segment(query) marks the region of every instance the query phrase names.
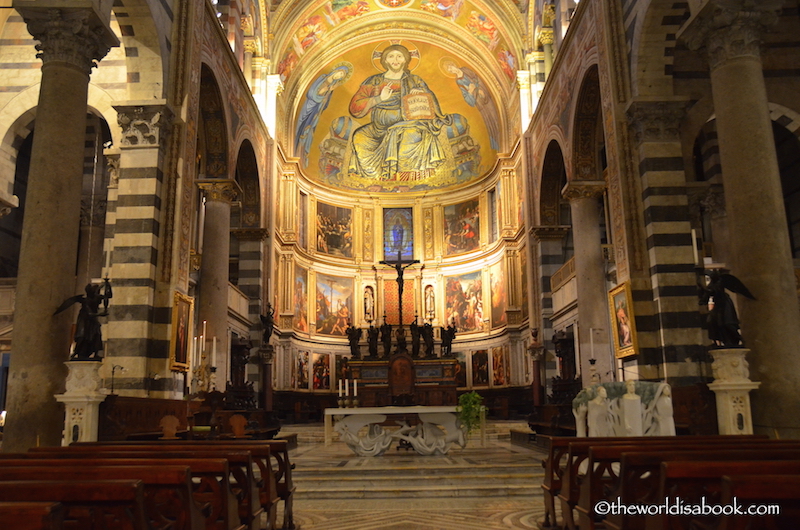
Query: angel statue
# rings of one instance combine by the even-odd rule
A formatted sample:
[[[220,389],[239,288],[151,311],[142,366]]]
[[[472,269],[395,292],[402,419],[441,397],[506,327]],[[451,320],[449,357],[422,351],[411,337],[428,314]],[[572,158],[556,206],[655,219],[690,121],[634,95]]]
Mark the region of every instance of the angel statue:
[[[81,307],[77,319],[74,338],[75,346],[70,359],[75,360],[101,360],[98,354],[103,348],[101,326],[98,317],[108,316],[108,308],[109,300],[112,296],[112,291],[109,279],[105,277],[103,285],[88,283],[85,288],[85,295],[78,295],[67,298],[55,312],[54,315],[62,312],[76,303],[80,303]],[[101,312],[100,308],[101,303],[103,307]]]
[[[703,283],[702,269],[698,268],[698,286],[699,305],[707,304],[709,311],[707,319],[709,337],[712,341],[714,347],[738,347],[742,345],[738,317],[731,297],[727,294],[726,290],[742,295],[752,300],[756,299],[741,281],[731,274],[717,270],[706,270],[704,275],[706,279]]]

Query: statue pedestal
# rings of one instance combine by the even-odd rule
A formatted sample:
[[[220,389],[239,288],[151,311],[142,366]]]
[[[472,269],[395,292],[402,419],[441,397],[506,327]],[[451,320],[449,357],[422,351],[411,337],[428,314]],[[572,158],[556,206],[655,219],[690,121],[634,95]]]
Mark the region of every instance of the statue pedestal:
[[[66,361],[69,371],[66,381],[66,391],[62,394],[54,395],[57,401],[65,404],[65,415],[62,445],[66,446],[74,442],[98,441],[99,413],[99,404],[105,400],[108,392],[100,389],[101,379],[98,372],[103,362],[97,361]]]
[[[751,406],[749,392],[760,387],[760,382],[754,382],[749,379],[749,366],[745,358],[750,349],[742,348],[731,348],[727,349],[713,349],[709,351],[714,359],[712,366],[715,381],[707,385],[716,395],[716,402],[719,434],[724,435],[740,434],[744,435],[753,434]]]

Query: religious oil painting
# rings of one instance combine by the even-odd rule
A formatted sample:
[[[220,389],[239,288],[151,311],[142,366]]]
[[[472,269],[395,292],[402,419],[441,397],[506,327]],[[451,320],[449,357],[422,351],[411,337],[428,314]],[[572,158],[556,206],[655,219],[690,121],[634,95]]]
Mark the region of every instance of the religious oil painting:
[[[344,337],[353,311],[353,279],[331,276],[318,272],[316,284],[316,334]]]
[[[475,181],[491,169],[501,147],[501,115],[487,83],[471,68],[434,44],[405,40],[393,40],[366,43],[347,50],[347,54],[332,59],[307,79],[299,89],[301,95],[295,113],[294,150],[303,172],[313,179],[341,188],[369,192],[408,192],[455,187]],[[302,53],[305,45],[313,45],[321,30],[313,22],[296,33],[301,45],[294,53]],[[452,2],[438,3],[426,2],[427,9],[447,17],[456,16],[459,10]],[[279,65],[280,74],[288,76],[293,68],[292,51],[288,51]]]
[[[330,355],[314,353],[313,355],[312,372],[312,388],[315,390],[326,390],[330,389]]]
[[[490,286],[491,296],[492,327],[495,328],[501,327],[507,324],[507,318],[506,314],[507,304],[507,293],[505,285],[504,263],[501,261],[489,267]]]
[[[635,322],[633,311],[631,288],[628,281],[609,291],[609,308],[612,319],[613,341],[615,354],[617,358],[622,358],[634,355],[638,352]]]
[[[352,374],[351,369],[349,365],[349,359],[341,355],[335,355],[335,377],[333,383],[334,390],[338,386],[338,381],[352,379]]]
[[[489,359],[487,350],[477,350],[472,353],[472,386],[488,386],[489,382]]]
[[[345,258],[352,258],[353,247],[352,234],[352,209],[327,204],[319,202],[317,206],[317,226],[316,235],[318,252]]]
[[[444,252],[447,256],[465,253],[478,249],[480,242],[480,215],[478,198],[460,203],[444,206]]]
[[[507,359],[504,350],[502,346],[491,347],[492,361],[492,386],[496,387],[501,386],[506,386],[508,383],[506,376],[507,370]]]
[[[522,289],[520,295],[520,300],[522,311],[522,316],[523,320],[527,319],[529,314],[528,303],[528,279],[527,275],[528,251],[528,247],[526,246],[520,249],[520,265],[521,283]]]
[[[411,208],[388,208],[383,210],[384,234],[384,260],[413,260],[413,221]]]
[[[308,323],[308,272],[305,268],[295,265],[295,272],[293,294],[293,304],[294,314],[292,318],[293,329],[303,332],[309,332]]]
[[[307,390],[309,387],[309,352],[301,351],[297,352],[296,363],[296,372],[297,376],[296,380],[297,384],[297,389],[303,389]]]
[[[191,351],[190,342],[193,307],[193,298],[187,296],[180,293],[176,292],[174,296],[174,302],[172,314],[173,331],[170,352],[170,370],[184,372],[190,368],[191,361],[190,356]]]
[[[457,276],[445,277],[445,323],[454,325],[458,332],[469,332],[482,331],[484,318],[482,276],[480,271]]]
[[[455,377],[456,383],[458,388],[463,388],[467,387],[467,356],[466,352],[456,352],[456,357],[457,363],[455,369]]]

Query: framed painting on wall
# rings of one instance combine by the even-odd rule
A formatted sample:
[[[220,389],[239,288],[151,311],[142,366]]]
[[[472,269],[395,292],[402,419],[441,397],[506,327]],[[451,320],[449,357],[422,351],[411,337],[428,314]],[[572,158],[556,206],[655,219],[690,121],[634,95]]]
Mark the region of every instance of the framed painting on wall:
[[[399,258],[402,260],[413,260],[413,223],[412,208],[387,208],[383,210],[384,234],[384,260],[394,260]]]
[[[612,322],[614,351],[617,358],[622,358],[637,354],[638,349],[630,283],[626,282],[609,291],[609,308]]]
[[[186,372],[190,367],[190,343],[189,338],[191,334],[191,328],[193,312],[193,298],[175,291],[172,318],[173,327],[170,351],[170,369],[173,371]]]

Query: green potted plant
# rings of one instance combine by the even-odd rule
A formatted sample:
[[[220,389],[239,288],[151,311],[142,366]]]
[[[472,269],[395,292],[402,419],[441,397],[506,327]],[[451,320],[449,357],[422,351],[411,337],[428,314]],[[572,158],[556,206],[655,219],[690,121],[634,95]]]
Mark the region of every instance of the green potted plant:
[[[458,418],[465,429],[468,436],[480,423],[480,415],[483,399],[477,392],[473,391],[461,395],[458,399],[458,405],[457,410]]]

